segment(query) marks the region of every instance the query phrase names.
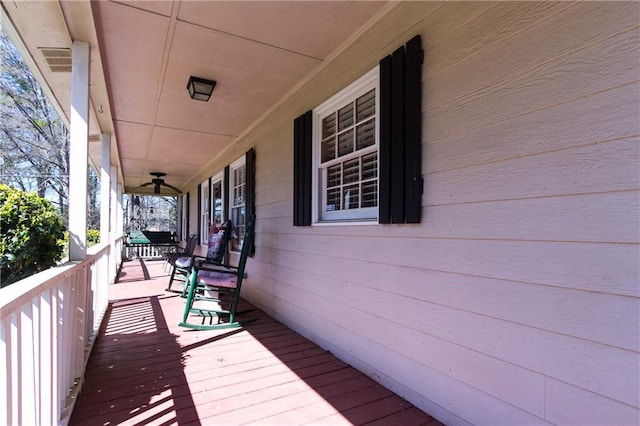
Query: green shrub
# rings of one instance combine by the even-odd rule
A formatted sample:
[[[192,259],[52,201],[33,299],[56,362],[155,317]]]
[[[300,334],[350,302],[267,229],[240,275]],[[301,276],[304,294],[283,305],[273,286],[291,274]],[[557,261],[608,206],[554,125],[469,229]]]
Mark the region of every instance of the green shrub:
[[[87,232],[87,247],[90,247],[99,243],[100,241],[100,230],[92,229],[88,229]]]
[[[90,247],[99,243],[100,241],[100,230],[92,229],[87,229],[87,247]],[[63,251],[60,257],[60,261],[61,260],[68,257],[69,253],[69,232],[65,230],[64,235],[64,239],[59,242],[63,245]]]
[[[40,198],[34,193],[28,193],[0,184],[0,286],[6,286],[33,274],[56,265],[63,251],[64,226],[61,218],[55,208],[48,200]]]

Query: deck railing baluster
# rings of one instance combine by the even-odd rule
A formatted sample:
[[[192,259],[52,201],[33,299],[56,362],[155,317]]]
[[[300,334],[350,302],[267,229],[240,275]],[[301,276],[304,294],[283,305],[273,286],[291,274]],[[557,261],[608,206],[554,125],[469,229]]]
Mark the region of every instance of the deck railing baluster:
[[[117,238],[112,245],[104,244],[88,250],[86,260],[72,262],[44,271],[13,284],[0,290],[0,363],[7,365],[7,374],[0,375],[0,424],[67,424],[82,384],[84,373],[90,352],[108,303],[108,284],[114,281],[121,260],[122,238]]]

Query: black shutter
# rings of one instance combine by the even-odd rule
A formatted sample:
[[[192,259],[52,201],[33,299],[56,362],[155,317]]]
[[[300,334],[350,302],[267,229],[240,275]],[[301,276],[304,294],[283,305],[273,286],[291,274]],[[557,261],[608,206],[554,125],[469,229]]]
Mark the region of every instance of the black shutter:
[[[213,209],[214,203],[213,205],[212,188],[212,179],[213,178],[209,177],[208,182],[208,188],[209,194],[208,193],[209,206],[208,204],[209,223],[212,224],[213,222],[212,217],[213,219]]]
[[[391,138],[391,56],[387,56],[380,61],[379,68],[379,154],[378,162],[379,166],[379,223],[387,224],[391,222]]]
[[[312,111],[308,111],[294,120],[294,175],[293,180],[294,184],[293,205],[293,226],[307,226],[311,225],[311,189],[312,143]]]
[[[391,223],[404,223],[404,217],[404,135],[404,64],[405,57],[403,46],[395,51],[392,56],[391,99],[391,175],[390,180],[391,200]]]
[[[186,197],[186,205],[183,210],[184,214],[186,214],[186,226],[185,235],[187,239],[190,234],[190,194],[191,193],[187,192]]]
[[[198,184],[197,190],[198,194],[197,203],[197,225],[198,233],[201,237],[202,236],[204,231],[202,228],[201,214],[202,208],[202,185]],[[197,243],[200,244],[200,241]]]
[[[421,137],[422,117],[421,105],[422,93],[421,89],[423,54],[421,43],[421,38],[418,34],[406,44],[405,73],[405,106],[404,110],[405,116],[405,183],[405,223],[420,223],[422,202],[423,182],[421,167],[422,161],[421,147],[422,143]]]
[[[255,165],[256,167],[255,158],[255,151],[253,147],[245,153],[245,172],[246,184],[245,191],[246,195],[245,204],[245,216],[247,219],[255,215]],[[255,252],[255,237],[252,241],[249,255],[253,256]]]
[[[421,74],[422,56],[421,39],[419,35],[409,41],[405,47],[399,48],[390,55],[381,60],[379,66],[379,95],[380,99],[379,112],[379,223],[419,223],[421,216],[422,188],[421,157]]]
[[[177,207],[179,214],[179,216],[177,226],[178,233],[177,233],[180,240],[186,240],[186,239],[184,235],[184,231],[182,228],[184,214],[183,197],[179,196],[178,198],[177,196]]]
[[[230,171],[230,166],[226,166],[224,170],[223,183],[223,222],[230,219],[230,201],[229,197],[230,191],[229,187]]]

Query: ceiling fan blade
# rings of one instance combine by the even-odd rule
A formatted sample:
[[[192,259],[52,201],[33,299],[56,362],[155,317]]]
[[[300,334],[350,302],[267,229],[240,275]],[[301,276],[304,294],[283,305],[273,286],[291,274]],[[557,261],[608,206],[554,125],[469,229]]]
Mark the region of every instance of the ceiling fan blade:
[[[138,188],[145,187],[153,184],[152,182],[148,182],[148,183],[143,184],[137,187]]]
[[[162,185],[170,188],[179,193],[181,193],[183,192],[179,189],[173,186],[166,183],[163,183]]]

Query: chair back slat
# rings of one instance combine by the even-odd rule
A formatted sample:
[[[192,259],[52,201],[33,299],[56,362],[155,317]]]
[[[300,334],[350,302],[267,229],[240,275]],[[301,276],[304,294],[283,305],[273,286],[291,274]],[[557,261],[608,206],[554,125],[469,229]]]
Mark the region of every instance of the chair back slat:
[[[255,219],[255,215],[252,215],[249,219],[247,224],[240,257],[238,265],[238,289],[245,273],[244,272],[247,260],[251,251],[251,246],[253,243],[254,235]]]
[[[194,234],[191,234],[188,240],[184,250],[184,255],[188,257],[192,255],[194,251],[198,241],[198,235]]]

